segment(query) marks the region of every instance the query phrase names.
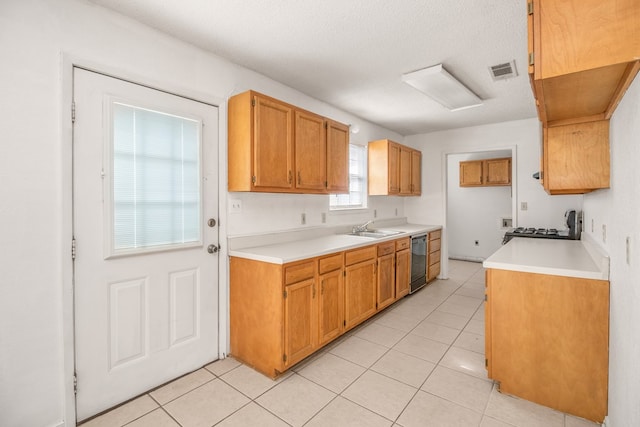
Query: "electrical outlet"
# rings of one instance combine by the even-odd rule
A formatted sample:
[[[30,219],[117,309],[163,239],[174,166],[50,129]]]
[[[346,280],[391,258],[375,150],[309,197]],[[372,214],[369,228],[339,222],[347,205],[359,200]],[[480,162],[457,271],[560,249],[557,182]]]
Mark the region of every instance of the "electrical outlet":
[[[479,240],[475,240],[474,243],[475,246],[479,246]]]
[[[241,213],[242,211],[242,203],[240,199],[230,199],[229,202],[230,204],[229,209],[230,213]]]
[[[327,213],[323,212],[321,214],[321,223],[326,223],[326,214]]]
[[[528,208],[528,203],[526,202],[521,202],[520,206],[522,211],[526,211]]]
[[[377,218],[377,211],[375,208],[373,212],[373,217],[376,218]]]
[[[306,224],[306,215],[307,214],[303,213],[301,215],[301,224],[304,225]]]
[[[602,227],[602,239],[603,243],[606,243],[606,236],[607,238],[606,229],[606,224],[603,224]]]
[[[395,216],[398,216],[398,210],[399,209],[395,208]]]
[[[591,233],[594,233],[594,219],[591,219]]]

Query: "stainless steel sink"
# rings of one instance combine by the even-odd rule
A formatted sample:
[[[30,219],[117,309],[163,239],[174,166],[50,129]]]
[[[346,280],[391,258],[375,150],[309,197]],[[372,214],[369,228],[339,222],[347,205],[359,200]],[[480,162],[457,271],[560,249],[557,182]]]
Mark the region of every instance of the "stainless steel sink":
[[[349,235],[360,236],[362,237],[381,238],[387,237],[402,233],[401,231],[389,230],[365,230],[367,231],[362,231],[349,233]]]

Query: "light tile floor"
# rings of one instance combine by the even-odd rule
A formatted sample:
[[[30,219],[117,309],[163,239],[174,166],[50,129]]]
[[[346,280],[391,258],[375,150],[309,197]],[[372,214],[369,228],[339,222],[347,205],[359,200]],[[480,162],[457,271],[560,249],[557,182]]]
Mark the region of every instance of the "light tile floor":
[[[483,313],[484,273],[481,264],[450,260],[450,279],[434,281],[420,291],[405,298],[321,350],[274,381],[230,358],[215,362],[85,423],[83,427],[109,426],[155,427],[266,426],[280,427],[293,426],[384,426],[543,427],[593,427],[598,425],[515,397],[500,394],[486,375],[484,364],[484,317]]]

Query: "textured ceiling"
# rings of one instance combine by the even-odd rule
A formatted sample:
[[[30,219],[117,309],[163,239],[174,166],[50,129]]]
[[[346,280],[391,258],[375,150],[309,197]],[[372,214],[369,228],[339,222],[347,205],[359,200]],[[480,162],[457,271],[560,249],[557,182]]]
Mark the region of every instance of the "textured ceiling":
[[[320,100],[404,135],[408,135],[503,121],[535,117],[536,113],[526,71],[527,41],[526,0],[191,0],[90,0],[96,4],[107,7],[262,74]],[[440,63],[484,100],[484,106],[461,111],[451,112],[401,81],[402,74]],[[493,82],[488,67],[515,59],[518,76],[507,80]]]

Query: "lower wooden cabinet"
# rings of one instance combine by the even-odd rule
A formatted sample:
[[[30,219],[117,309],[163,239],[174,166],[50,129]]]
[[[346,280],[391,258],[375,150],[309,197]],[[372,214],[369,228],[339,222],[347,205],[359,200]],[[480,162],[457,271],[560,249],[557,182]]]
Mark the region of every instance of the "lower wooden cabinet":
[[[322,346],[342,334],[344,327],[344,270],[343,266],[342,253],[319,259],[319,284],[318,311],[319,345]]]
[[[235,257],[230,257],[230,333],[231,355],[273,379],[320,348],[407,294],[409,290],[410,272],[410,238],[396,240],[282,265]]]
[[[376,308],[379,310],[386,307],[395,301],[395,270],[396,266],[395,259],[395,242],[391,241],[378,245],[377,274],[377,291]]]
[[[501,392],[514,395],[552,408],[601,423],[607,413],[608,385],[609,281],[537,274],[488,268],[486,275],[485,334],[485,355],[489,378],[499,382]]]
[[[345,330],[350,329],[368,318],[376,312],[376,261],[377,251],[375,246],[371,246],[366,248],[355,250],[345,253]]]
[[[396,240],[395,267],[395,296],[396,300],[408,295],[410,290],[411,274],[411,261],[410,238]]]
[[[285,349],[284,356],[284,366],[288,367],[296,363],[312,353],[316,346],[317,337],[315,323],[317,306],[315,299],[316,294],[314,278],[285,286],[284,311],[284,325],[285,329],[284,338]]]
[[[440,274],[441,268],[440,260],[441,258],[441,229],[437,229],[428,233],[427,279],[427,283],[433,280]]]

